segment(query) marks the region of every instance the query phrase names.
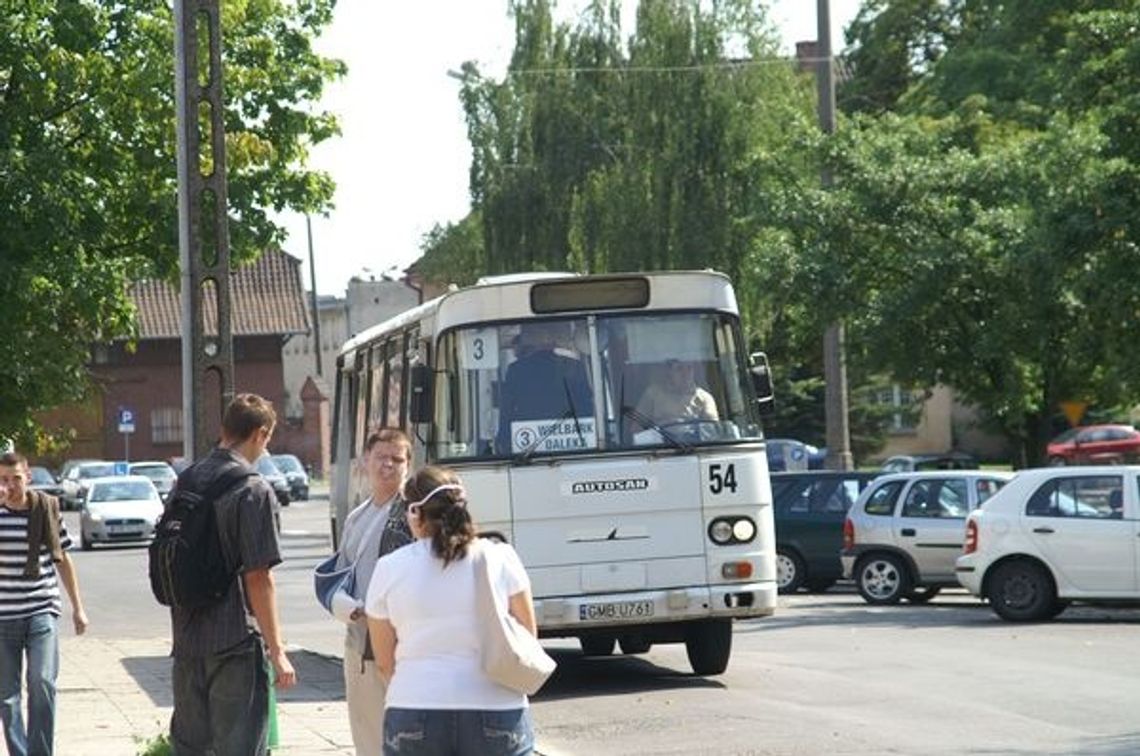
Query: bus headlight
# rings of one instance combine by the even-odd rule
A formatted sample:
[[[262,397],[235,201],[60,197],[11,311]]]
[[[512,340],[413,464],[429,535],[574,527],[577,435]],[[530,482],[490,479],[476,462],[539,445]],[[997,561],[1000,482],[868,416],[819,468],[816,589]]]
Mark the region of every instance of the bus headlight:
[[[753,522],[746,518],[738,519],[733,525],[732,530],[733,537],[740,542],[750,542],[754,537],[756,532],[756,528]]]
[[[749,517],[721,517],[712,521],[709,526],[708,533],[711,540],[718,545],[727,545],[751,542],[756,536],[756,525]]]
[[[728,544],[733,539],[733,526],[731,522],[725,519],[713,520],[709,528],[709,537],[716,543],[722,545]]]

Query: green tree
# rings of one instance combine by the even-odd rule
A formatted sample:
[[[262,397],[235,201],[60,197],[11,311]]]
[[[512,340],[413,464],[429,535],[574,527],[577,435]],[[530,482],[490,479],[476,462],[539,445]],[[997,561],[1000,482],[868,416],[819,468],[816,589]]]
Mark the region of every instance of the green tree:
[[[82,396],[89,385],[85,368],[91,343],[131,335],[134,317],[126,294],[128,282],[142,275],[172,276],[177,269],[176,189],[173,66],[173,19],[169,4],[160,0],[0,0],[0,267],[0,316],[8,330],[0,345],[0,430],[33,435],[32,413]],[[284,236],[267,213],[287,208],[318,213],[329,206],[333,187],[329,177],[304,168],[308,147],[337,133],[334,117],[312,109],[326,82],[343,73],[343,64],[315,55],[310,42],[331,19],[333,0],[227,0],[223,5],[225,118],[231,243],[236,260],[248,259]]]
[[[483,241],[483,229],[479,213],[475,212],[456,223],[450,223],[444,226],[437,224],[426,234],[421,244],[422,257],[416,263],[421,275],[427,280],[464,286],[473,284],[486,269]]]
[[[827,315],[849,317],[850,340],[866,351],[871,367],[913,386],[946,384],[987,413],[1019,450],[1023,465],[1039,461],[1055,410],[1061,400],[1093,397],[1108,405],[1137,394],[1137,361],[1124,346],[1132,334],[1131,315],[1140,304],[1129,270],[1136,263],[1137,247],[1125,234],[1133,196],[1119,192],[1135,180],[1135,167],[1109,154],[1097,122],[1058,118],[1044,130],[1024,130],[1012,135],[982,113],[965,111],[940,120],[892,116],[861,122],[841,134],[831,147],[842,187],[817,199],[823,221],[808,230],[840,244],[824,245],[818,264],[804,269],[797,282],[805,299],[830,297]]]
[[[843,56],[851,76],[838,82],[838,104],[846,112],[880,113],[895,109],[899,101],[942,56],[954,42],[960,27],[962,0],[866,0],[846,30],[847,48]]]

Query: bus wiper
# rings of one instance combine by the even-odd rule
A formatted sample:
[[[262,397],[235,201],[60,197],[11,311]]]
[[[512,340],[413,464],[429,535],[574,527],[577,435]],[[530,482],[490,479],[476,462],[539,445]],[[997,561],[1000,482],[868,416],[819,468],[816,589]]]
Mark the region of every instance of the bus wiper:
[[[622,409],[622,414],[632,419],[644,428],[656,431],[669,445],[680,450],[685,453],[692,453],[693,447],[682,440],[672,433],[666,430],[660,425],[647,416],[631,406],[624,406]]]
[[[526,464],[541,444],[559,428],[561,422],[574,416],[574,409],[572,405],[559,417],[557,421],[550,423],[543,433],[536,435],[535,440],[513,457],[513,461],[518,464]],[[577,419],[575,416],[575,423],[577,426]],[[578,433],[581,434],[580,428]]]

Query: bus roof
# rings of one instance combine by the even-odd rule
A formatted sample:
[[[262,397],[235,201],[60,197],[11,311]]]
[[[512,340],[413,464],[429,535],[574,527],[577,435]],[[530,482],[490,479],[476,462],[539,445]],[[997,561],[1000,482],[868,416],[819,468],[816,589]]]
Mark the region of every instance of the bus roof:
[[[660,271],[588,275],[542,272],[509,274],[482,278],[472,287],[452,288],[440,296],[394,316],[350,337],[339,351],[342,358],[350,356],[360,347],[389,332],[398,330],[412,323],[433,320],[428,329],[430,333],[437,333],[457,325],[468,323],[531,319],[537,316],[531,306],[531,290],[535,284],[561,280],[589,282],[629,279],[643,279],[649,282],[650,299],[647,305],[638,310],[695,309],[705,308],[737,313],[736,301],[729,278],[725,274],[710,270],[698,271]],[[567,311],[558,315],[572,315],[574,311]],[[593,311],[585,308],[579,312]]]

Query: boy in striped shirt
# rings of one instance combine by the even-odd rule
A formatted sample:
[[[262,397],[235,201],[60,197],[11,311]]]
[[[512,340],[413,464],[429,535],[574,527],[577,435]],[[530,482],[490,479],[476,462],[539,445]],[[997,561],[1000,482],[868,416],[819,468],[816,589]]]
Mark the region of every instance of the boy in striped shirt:
[[[29,473],[26,458],[15,452],[0,453],[0,719],[10,756],[50,756],[53,750],[56,680],[59,664],[57,619],[61,613],[60,582],[69,597],[76,634],[82,634],[88,625],[79,592],[75,569],[66,550],[72,545],[55,498],[28,489]],[[21,710],[21,680],[25,656],[27,661],[28,714],[26,727]]]

